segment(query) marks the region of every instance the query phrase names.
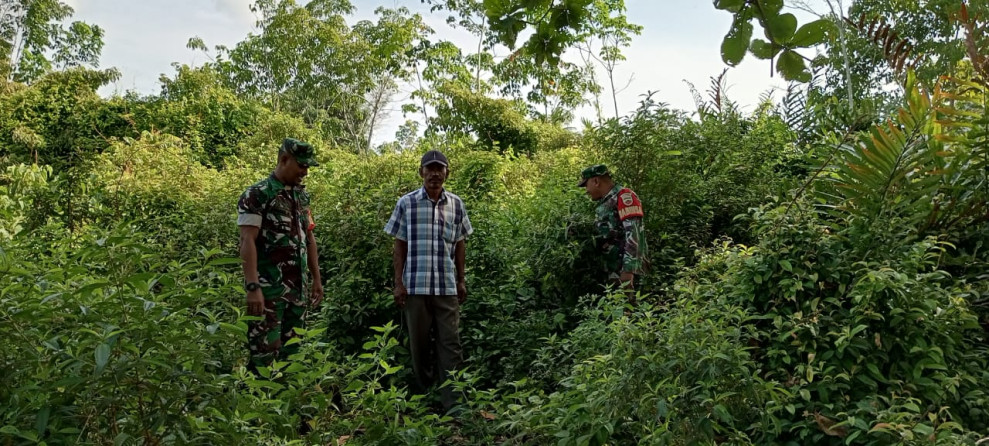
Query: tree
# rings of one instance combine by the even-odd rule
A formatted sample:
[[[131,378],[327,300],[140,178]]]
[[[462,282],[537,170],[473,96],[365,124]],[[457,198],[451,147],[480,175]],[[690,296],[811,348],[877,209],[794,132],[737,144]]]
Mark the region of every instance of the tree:
[[[519,35],[528,28],[532,28],[530,37],[519,49],[521,53],[532,57],[537,65],[545,63],[552,65],[558,64],[563,53],[568,49],[574,47],[585,40],[590,30],[599,29],[616,18],[624,20],[624,0],[490,0],[482,3],[489,22],[491,32],[490,43],[500,43],[512,49],[516,47]]]
[[[535,64],[531,59],[520,57],[509,57],[493,67],[493,81],[500,89],[500,94],[517,100],[528,107],[530,117],[546,122],[563,125],[571,121],[573,117],[572,110],[586,102],[587,94],[599,91],[600,87],[594,82],[592,68],[564,61],[552,66]]]
[[[490,85],[485,81],[481,81],[479,77],[475,83],[467,58],[463,53],[460,48],[451,42],[446,41],[432,42],[428,40],[423,40],[414,48],[413,65],[416,82],[416,88],[412,93],[411,98],[420,102],[403,106],[403,112],[407,113],[414,112],[422,113],[424,122],[431,122],[430,111],[444,101],[444,95],[435,87],[442,83],[460,84],[473,91],[479,93],[490,92]]]
[[[135,99],[128,102],[134,107],[132,115],[136,125],[140,130],[158,131],[180,137],[185,141],[198,161],[206,166],[217,168],[222,167],[227,157],[234,154],[238,141],[257,131],[258,121],[262,108],[257,101],[239,98],[234,92],[225,86],[219,73],[211,65],[195,68],[184,65],[173,64],[176,70],[173,77],[162,75],[159,80],[161,84],[161,94],[141,100]]]
[[[582,39],[584,44],[577,47],[585,61],[585,65],[590,65],[590,60],[596,61],[603,69],[608,80],[616,119],[619,117],[617,98],[618,89],[615,84],[615,69],[618,64],[626,59],[620,50],[631,44],[631,36],[641,34],[642,27],[628,22],[624,14],[624,3],[612,1],[613,5],[603,10],[610,10],[621,11],[621,14],[614,15],[610,14],[602,15],[599,21],[600,26],[592,28],[586,31],[587,35]],[[592,47],[594,41],[600,42],[600,47],[596,53]],[[600,103],[595,103],[599,119],[601,121]]]
[[[7,0],[0,5],[0,73],[8,80],[29,83],[36,80],[48,71],[83,66],[97,67],[103,44],[104,31],[101,27],[77,21],[66,27],[61,23],[75,13],[72,8],[63,2],[56,0]]]
[[[402,110],[407,113],[420,112],[427,126],[426,133],[444,132],[456,136],[474,136],[481,148],[503,152],[510,147],[518,153],[532,153],[539,149],[565,145],[573,136],[559,125],[572,119],[568,107],[559,104],[551,94],[576,102],[582,100],[581,88],[570,88],[570,79],[565,78],[566,84],[557,87],[548,76],[545,88],[559,89],[541,97],[539,89],[526,93],[521,83],[505,80],[532,77],[527,73],[522,75],[503,72],[510,69],[539,70],[532,62],[512,65],[510,60],[497,64],[493,63],[494,56],[486,50],[474,55],[466,55],[453,43],[446,41],[432,42],[423,40],[415,49],[417,86],[411,97],[418,103],[405,105]],[[542,114],[535,107],[543,104]],[[483,71],[487,76],[482,77],[477,74]],[[531,122],[532,117],[541,122]]]
[[[119,129],[126,125],[122,117],[108,110],[96,91],[102,86],[119,78],[119,73],[114,70],[97,71],[77,68],[48,74],[26,88],[20,88],[7,95],[0,95],[0,141],[4,141],[4,145],[0,146],[0,154],[8,154],[19,160],[54,165],[57,173],[64,167],[71,167],[89,156],[102,151],[107,145],[105,139],[118,133]]]
[[[219,45],[215,65],[235,91],[268,104],[276,111],[285,111],[299,114],[312,126],[321,128],[325,135],[337,144],[355,151],[367,151],[376,125],[385,111],[394,89],[395,80],[411,76],[409,53],[416,43],[428,30],[418,15],[412,15],[405,7],[394,10],[380,9],[376,11],[380,18],[377,22],[363,21],[350,27],[344,17],[353,11],[353,5],[348,0],[313,0],[300,7],[294,0],[259,0],[251,7],[260,17],[257,23],[260,32],[249,36],[230,49]],[[201,41],[192,40],[190,46],[201,49],[205,48]]]
[[[446,22],[453,28],[461,27],[478,38],[476,53],[469,58],[470,65],[474,70],[474,83],[472,87],[479,92],[481,88],[481,75],[482,69],[489,69],[492,62],[489,43],[491,34],[484,11],[484,6],[481,0],[426,0],[425,2],[430,4],[430,11],[435,12],[444,9],[455,15],[448,16]]]
[[[639,33],[642,28],[626,22],[624,0],[605,0],[565,2],[532,2],[456,0],[427,0],[432,10],[447,9],[453,14],[446,21],[452,25],[463,27],[478,37],[477,54],[463,56],[463,60],[473,68],[474,76],[470,88],[478,92],[484,87],[481,72],[490,72],[486,80],[499,96],[527,103],[531,117],[547,122],[565,124],[572,120],[572,110],[588,101],[588,96],[601,93],[593,69],[589,64],[578,65],[561,59],[561,54],[569,48],[588,47],[592,39],[604,42],[599,53],[593,55],[608,69],[613,94],[615,90],[612,75],[615,63],[623,58],[619,49],[629,44],[631,35]],[[535,32],[527,43],[516,49],[518,34],[531,25]],[[509,56],[500,58],[493,55],[502,45],[507,46],[511,52]]]

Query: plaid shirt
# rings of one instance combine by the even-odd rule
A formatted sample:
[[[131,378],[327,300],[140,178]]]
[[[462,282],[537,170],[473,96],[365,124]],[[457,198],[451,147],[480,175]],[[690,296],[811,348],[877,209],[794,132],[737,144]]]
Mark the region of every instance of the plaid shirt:
[[[445,296],[456,295],[456,272],[454,260],[454,248],[456,243],[464,239],[473,232],[463,201],[456,195],[443,190],[437,203],[430,200],[424,187],[403,196],[399,199],[391,216],[384,228],[385,232],[398,239],[408,242],[408,252],[403,273],[403,281],[410,295],[430,295]]]

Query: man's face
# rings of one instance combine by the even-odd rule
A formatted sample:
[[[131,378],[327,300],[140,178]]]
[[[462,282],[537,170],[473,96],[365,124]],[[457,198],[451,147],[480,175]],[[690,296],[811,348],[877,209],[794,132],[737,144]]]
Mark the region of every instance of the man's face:
[[[432,163],[421,167],[420,170],[420,175],[423,180],[424,188],[431,190],[436,190],[441,188],[448,175],[448,168],[439,163]]]
[[[604,188],[603,184],[602,177],[598,176],[589,179],[585,185],[585,191],[590,198],[596,201],[601,199],[607,192]]]
[[[302,180],[308,173],[308,165],[304,165],[299,163],[294,156],[285,154],[283,160],[283,171],[287,186],[288,185],[294,186],[301,184]]]

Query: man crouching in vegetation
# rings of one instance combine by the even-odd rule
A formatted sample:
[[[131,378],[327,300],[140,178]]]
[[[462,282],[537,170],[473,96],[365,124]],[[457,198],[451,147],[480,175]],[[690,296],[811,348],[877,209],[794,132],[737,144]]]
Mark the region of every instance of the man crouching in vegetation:
[[[413,369],[420,392],[435,383],[446,381],[450,372],[459,368],[462,360],[462,352],[459,334],[459,310],[467,295],[465,280],[465,240],[473,231],[463,202],[458,196],[446,191],[442,186],[449,174],[447,158],[440,151],[430,150],[421,159],[419,172],[424,187],[400,197],[384,230],[395,238],[393,255],[394,277],[394,298],[397,306],[404,309],[408,323]],[[453,391],[449,386],[441,387],[441,403],[448,412],[456,402]],[[435,348],[437,362],[431,356],[431,347]],[[436,344],[431,346],[431,330],[435,336]]]
[[[248,315],[263,316],[263,320],[251,321],[248,329],[249,369],[257,375],[259,367],[268,366],[276,359],[283,359],[298,351],[299,343],[288,345],[288,341],[296,336],[294,327],[302,327],[306,310],[318,308],[323,298],[323,292],[317,260],[317,250],[313,230],[315,226],[310,209],[310,197],[301,183],[310,166],[317,166],[313,146],[288,137],[279,148],[277,166],[270,176],[247,188],[240,198],[238,205],[238,224],[240,231],[240,250],[245,278],[246,299]]]
[[[584,187],[587,194],[598,203],[596,213],[597,240],[609,284],[624,288],[629,293],[631,304],[635,304],[634,291],[637,283],[636,276],[643,273],[648,264],[647,255],[647,248],[642,220],[644,215],[641,201],[631,189],[621,187],[614,182],[609,171],[605,165],[598,164],[582,170],[578,187]]]

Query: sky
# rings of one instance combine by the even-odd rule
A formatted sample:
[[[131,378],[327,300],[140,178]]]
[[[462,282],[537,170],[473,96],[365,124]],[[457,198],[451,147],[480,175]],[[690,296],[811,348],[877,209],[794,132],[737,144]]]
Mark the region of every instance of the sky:
[[[159,76],[174,74],[173,63],[200,65],[208,61],[203,53],[187,49],[186,44],[191,37],[201,37],[209,48],[218,45],[233,46],[254,30],[255,17],[249,9],[250,0],[63,0],[75,9],[74,19],[101,26],[105,31],[105,44],[101,59],[101,68],[116,67],[122,75],[119,81],[101,90],[102,95],[121,94],[131,89],[143,94],[157,94],[160,90]],[[628,21],[643,26],[643,30],[623,52],[628,59],[616,67],[616,83],[622,90],[617,96],[619,113],[624,115],[634,110],[647,92],[655,92],[653,98],[677,109],[692,111],[696,109],[687,80],[703,92],[707,90],[712,76],[717,76],[727,67],[720,58],[720,44],[731,23],[731,14],[714,8],[710,0],[626,0]],[[781,97],[786,84],[778,75],[772,75],[769,62],[748,57],[727,72],[728,98],[742,106],[743,111],[753,110],[763,93],[776,89],[775,97]],[[350,23],[374,18],[374,10],[381,6],[392,8],[403,6],[422,15],[427,24],[437,31],[436,37],[452,41],[468,48],[476,47],[476,39],[459,30],[451,30],[445,22],[447,15],[443,11],[432,13],[418,0],[352,0],[357,10]],[[392,110],[375,137],[375,144],[394,139],[394,132],[405,119],[399,110],[404,94],[399,92]],[[574,126],[579,127],[580,118],[594,118],[594,110],[590,106],[577,110]],[[801,24],[813,20],[812,15],[792,10]],[[605,107],[607,118],[614,114],[613,107]]]

